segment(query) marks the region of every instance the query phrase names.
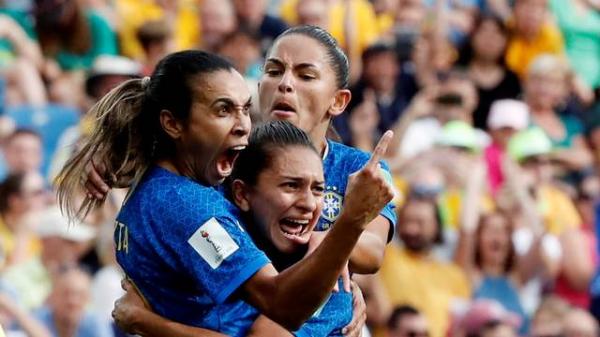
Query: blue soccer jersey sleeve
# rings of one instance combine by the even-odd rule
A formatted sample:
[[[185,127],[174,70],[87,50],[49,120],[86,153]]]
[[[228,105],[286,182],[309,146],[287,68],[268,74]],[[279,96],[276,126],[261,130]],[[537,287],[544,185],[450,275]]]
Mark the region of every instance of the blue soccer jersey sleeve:
[[[340,291],[336,292],[332,292],[326,303],[320,308],[319,308],[311,318],[303,324],[301,328],[293,333],[297,337],[314,337],[337,336],[344,336],[340,331],[349,324],[352,318],[353,302],[352,293],[343,291],[343,285],[341,279],[338,283]]]
[[[226,317],[218,313],[226,307],[231,307],[236,300],[229,296],[269,261],[263,252],[257,248],[238,221],[236,208],[214,189],[200,185],[188,179],[158,168],[151,171],[126,202],[118,217],[115,238],[117,245],[117,259],[127,275],[131,278],[156,312],[161,315],[184,324],[224,331],[228,322],[223,321]],[[256,315],[256,311],[248,311],[247,317],[237,317],[238,321],[247,320],[249,327]]]
[[[337,219],[342,209],[345,194],[349,176],[363,168],[370,158],[370,154],[342,144],[328,140],[328,145],[326,153],[323,160],[325,175],[326,189],[324,197],[324,204],[322,214],[316,230],[325,230],[329,229]],[[388,243],[393,236],[394,229],[397,219],[394,203],[390,203],[384,207],[380,214],[390,221],[390,229],[388,232]],[[392,177],[387,164],[382,160],[381,165],[382,174],[392,186]]]

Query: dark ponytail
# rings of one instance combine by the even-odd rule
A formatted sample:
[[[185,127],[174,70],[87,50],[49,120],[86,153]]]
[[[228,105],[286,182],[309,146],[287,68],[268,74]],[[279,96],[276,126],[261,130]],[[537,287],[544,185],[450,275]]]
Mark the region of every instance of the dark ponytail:
[[[75,192],[81,189],[83,180],[87,180],[86,166],[92,161],[103,166],[105,173],[105,179],[110,187],[128,187],[139,180],[149,166],[157,159],[175,155],[173,140],[164,132],[160,123],[160,111],[169,110],[174,117],[183,122],[188,120],[193,99],[194,87],[208,75],[217,71],[235,71],[231,64],[219,56],[201,51],[191,50],[170,54],[160,61],[151,77],[128,80],[112,90],[97,103],[89,112],[96,120],[96,127],[81,149],[67,163],[58,176],[58,200],[62,209],[70,217],[82,217],[91,209],[102,204],[94,198],[86,198],[79,208],[76,204]]]

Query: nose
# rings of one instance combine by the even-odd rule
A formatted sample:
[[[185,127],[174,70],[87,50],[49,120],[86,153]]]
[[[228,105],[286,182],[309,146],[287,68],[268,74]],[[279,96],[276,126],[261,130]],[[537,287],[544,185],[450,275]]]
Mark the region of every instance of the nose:
[[[299,208],[308,213],[312,213],[313,212],[317,209],[318,203],[318,198],[314,195],[312,190],[310,188],[306,188],[299,196],[296,205]]]
[[[240,117],[238,117],[236,122],[232,131],[234,135],[240,136],[241,137],[246,136],[250,133],[251,127],[251,120],[249,114],[243,113],[243,112],[237,115]]]
[[[278,86],[278,90],[282,93],[292,93],[294,90],[294,82],[292,74],[288,71],[286,71],[282,76],[280,82]]]

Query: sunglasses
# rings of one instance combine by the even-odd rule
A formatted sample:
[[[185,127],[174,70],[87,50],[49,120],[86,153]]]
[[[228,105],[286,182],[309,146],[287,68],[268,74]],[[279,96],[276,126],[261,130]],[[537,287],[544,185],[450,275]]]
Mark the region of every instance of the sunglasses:
[[[414,330],[410,331],[407,331],[405,334],[406,337],[429,337],[429,333],[426,331],[419,331]]]

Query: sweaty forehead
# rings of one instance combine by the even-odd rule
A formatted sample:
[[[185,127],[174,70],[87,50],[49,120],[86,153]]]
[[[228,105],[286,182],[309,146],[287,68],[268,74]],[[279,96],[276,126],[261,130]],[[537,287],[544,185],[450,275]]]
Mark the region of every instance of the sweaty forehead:
[[[289,66],[296,66],[300,64],[312,64],[319,68],[326,69],[328,57],[325,47],[316,40],[310,37],[298,34],[291,34],[278,39],[272,48],[267,58],[277,59]]]
[[[246,103],[250,97],[250,92],[248,87],[242,76],[236,71],[219,70],[215,72],[204,74],[193,79],[191,83],[193,92],[193,100],[209,105],[218,99],[225,98],[229,99],[240,106]]]

